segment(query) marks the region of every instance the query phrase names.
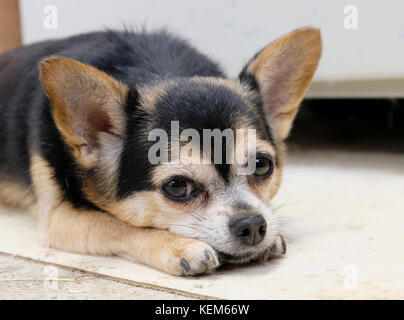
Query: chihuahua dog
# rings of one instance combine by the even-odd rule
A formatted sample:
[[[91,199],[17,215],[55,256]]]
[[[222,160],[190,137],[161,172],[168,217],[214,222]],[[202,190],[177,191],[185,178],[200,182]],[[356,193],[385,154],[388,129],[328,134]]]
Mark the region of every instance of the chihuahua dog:
[[[313,28],[302,28],[285,35],[260,51],[244,66],[236,79],[227,79],[219,66],[184,41],[166,32],[123,32],[107,31],[80,35],[61,40],[48,41],[20,47],[0,55],[0,200],[6,204],[32,209],[38,216],[40,233],[43,243],[50,247],[83,254],[116,255],[157,268],[173,275],[195,275],[212,271],[223,262],[238,264],[277,257],[285,253],[286,246],[270,203],[280,186],[285,154],[284,140],[288,135],[302,99],[317,67],[322,48],[320,32]],[[240,138],[212,151],[240,150],[244,157],[251,150],[254,155],[254,170],[248,174],[239,174],[240,163],[179,162],[179,152],[170,153],[170,161],[150,162],[150,151],[157,141],[150,138],[150,132],[157,129],[171,134],[173,122],[178,124],[180,130],[190,129],[202,135],[203,130],[254,129],[254,150]],[[211,150],[198,142],[199,152],[192,151],[192,158],[197,159]],[[187,146],[180,138],[179,151]],[[173,149],[171,140],[167,148]]]

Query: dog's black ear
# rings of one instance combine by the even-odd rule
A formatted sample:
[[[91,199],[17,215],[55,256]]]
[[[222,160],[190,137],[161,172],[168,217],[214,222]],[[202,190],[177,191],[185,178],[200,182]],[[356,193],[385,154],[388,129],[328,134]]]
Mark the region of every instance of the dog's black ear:
[[[314,28],[302,28],[288,34],[277,40],[266,47],[257,54],[251,60],[244,68],[239,76],[240,81],[252,90],[258,90],[261,95],[267,120],[274,134],[277,138],[282,140],[286,138],[290,131],[292,123],[297,113],[299,105],[305,93],[309,86],[320,59],[322,48],[321,36],[319,30]]]
[[[118,139],[123,136],[126,121],[125,112],[125,102],[129,90],[126,86],[98,69],[71,59],[60,57],[52,57],[40,62],[40,80],[51,102],[53,115],[56,125],[67,143],[71,148],[75,157],[83,167],[90,168],[96,160],[100,135],[105,134]]]

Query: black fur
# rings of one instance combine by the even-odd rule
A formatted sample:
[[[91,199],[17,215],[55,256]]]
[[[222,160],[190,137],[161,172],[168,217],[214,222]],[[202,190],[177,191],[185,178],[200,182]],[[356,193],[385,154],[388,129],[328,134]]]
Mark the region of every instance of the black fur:
[[[136,191],[142,191],[151,189],[152,187],[150,180],[151,178],[150,172],[152,167],[148,159],[148,150],[151,144],[151,143],[146,140],[143,133],[146,129],[147,124],[150,120],[150,115],[137,106],[136,90],[132,89],[129,93],[126,103],[127,118],[128,117],[122,152],[120,162],[118,184],[118,197],[122,198]]]
[[[203,138],[203,129],[218,129],[222,131],[228,128],[235,130],[241,128],[237,128],[237,124],[238,116],[246,118],[262,133],[264,129],[261,125],[260,121],[249,108],[241,96],[224,86],[194,81],[188,81],[185,79],[179,81],[177,85],[173,88],[157,102],[154,119],[156,119],[154,128],[161,128],[170,134],[171,125],[171,121],[179,121],[180,127],[180,131],[188,128],[192,128],[198,131],[200,137]],[[216,169],[226,182],[229,178],[230,166],[225,162],[227,151],[226,140],[223,139],[222,159],[221,164],[216,164]],[[215,155],[214,144],[212,140],[211,144],[212,148],[211,155]],[[200,148],[203,149],[202,138]]]
[[[264,128],[265,134],[265,138],[272,142],[273,142],[273,139],[270,128],[266,120],[265,121],[266,117],[263,106],[263,103],[260,92],[260,88],[255,76],[247,71],[248,63],[247,63],[240,73],[239,76],[240,81],[246,85],[251,90],[256,92],[255,98],[252,102],[256,108],[256,110],[260,116],[259,115],[260,126]]]
[[[240,73],[239,76],[240,81],[244,83],[252,90],[259,92],[260,90],[259,84],[258,83],[254,75],[253,75],[247,71],[248,64],[247,64]]]

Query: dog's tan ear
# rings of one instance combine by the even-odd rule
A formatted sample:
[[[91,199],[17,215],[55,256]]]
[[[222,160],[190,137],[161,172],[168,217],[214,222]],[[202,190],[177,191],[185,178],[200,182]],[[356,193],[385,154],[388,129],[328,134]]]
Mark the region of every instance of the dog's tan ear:
[[[269,45],[257,54],[245,67],[239,76],[240,81],[248,86],[252,89],[259,90],[263,101],[264,111],[273,134],[279,139],[283,140],[287,137],[290,131],[292,123],[297,113],[298,107],[305,93],[309,86],[321,56],[322,46],[320,31],[314,28],[302,28],[288,34],[277,40]]]
[[[40,80],[51,102],[53,115],[56,125],[67,143],[71,148],[75,157],[83,167],[90,168],[95,162],[99,145],[99,136],[103,133],[111,135],[118,138],[122,137],[125,125],[125,117],[124,106],[128,88],[119,82],[98,69],[71,59],[60,57],[52,57],[40,62]]]

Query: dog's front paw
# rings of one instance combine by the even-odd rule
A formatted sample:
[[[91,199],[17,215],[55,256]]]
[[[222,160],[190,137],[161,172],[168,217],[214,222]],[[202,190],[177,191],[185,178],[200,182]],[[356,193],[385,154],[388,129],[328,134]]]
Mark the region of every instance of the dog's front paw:
[[[275,239],[273,244],[267,249],[265,251],[261,258],[261,259],[265,261],[279,257],[286,254],[287,247],[286,246],[286,242],[283,236],[282,235],[278,235]]]
[[[189,239],[182,248],[176,248],[173,253],[173,255],[170,260],[170,273],[177,275],[196,275],[205,273],[209,273],[219,266],[219,261],[218,256],[215,250],[209,245],[203,242],[197,240]]]

